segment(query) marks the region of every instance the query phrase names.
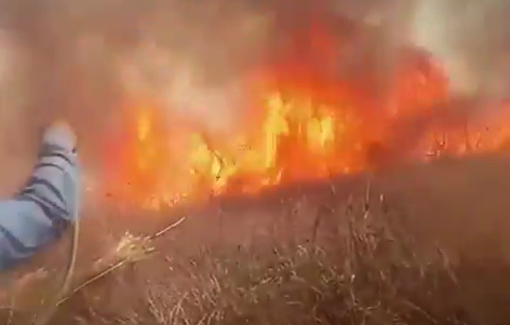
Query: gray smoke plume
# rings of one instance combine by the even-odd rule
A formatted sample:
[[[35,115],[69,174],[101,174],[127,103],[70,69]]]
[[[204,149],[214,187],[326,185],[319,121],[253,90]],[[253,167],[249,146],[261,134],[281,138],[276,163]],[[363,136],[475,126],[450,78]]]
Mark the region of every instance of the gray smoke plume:
[[[507,97],[510,89],[510,61],[507,57],[510,53],[510,31],[507,26],[510,9],[510,2],[503,0],[419,0],[414,9],[411,27],[410,41],[416,45],[425,48],[441,60],[446,68],[452,84],[452,88],[455,92],[467,95],[483,96],[488,98]]]

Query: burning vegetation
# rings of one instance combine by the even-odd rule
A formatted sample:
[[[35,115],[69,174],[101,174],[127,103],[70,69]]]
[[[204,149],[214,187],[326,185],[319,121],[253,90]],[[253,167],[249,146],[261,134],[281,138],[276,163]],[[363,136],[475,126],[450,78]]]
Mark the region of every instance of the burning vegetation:
[[[507,139],[508,130],[505,126],[505,104],[497,102],[498,109],[486,109],[484,113],[474,116],[469,111],[470,101],[463,104],[455,103],[456,99],[450,92],[448,73],[438,60],[429,54],[413,48],[402,49],[397,55],[395,71],[385,82],[391,85],[383,96],[377,96],[371,83],[373,72],[360,70],[357,79],[345,76],[334,67],[343,59],[342,52],[347,46],[327,28],[318,24],[302,35],[296,36],[294,42],[279,54],[280,59],[245,76],[243,98],[243,117],[238,118],[236,131],[211,131],[182,114],[166,109],[156,101],[133,101],[141,104],[128,104],[124,127],[113,150],[110,146],[106,156],[110,167],[115,171],[111,180],[112,190],[118,196],[150,207],[171,206],[189,200],[196,201],[215,195],[255,193],[266,187],[305,181],[314,181],[344,174],[357,173],[390,164],[429,160],[445,155],[458,156],[502,149]]]
[[[478,157],[447,164],[412,166],[370,177],[369,190],[360,201],[365,172],[448,157],[462,157],[506,150],[510,134],[508,103],[486,95],[495,75],[505,67],[507,55],[494,55],[499,44],[485,27],[458,36],[448,15],[438,15],[439,5],[457,2],[440,0],[408,1],[392,14],[394,1],[264,1],[142,1],[138,0],[70,2],[50,0],[29,6],[18,6],[17,0],[2,0],[10,30],[6,49],[16,48],[5,64],[16,78],[0,84],[7,91],[10,111],[1,112],[6,140],[25,138],[12,135],[56,116],[68,118],[77,128],[87,179],[99,189],[98,201],[87,202],[73,289],[61,300],[54,324],[340,324],[502,324],[506,322],[509,285],[506,253],[508,194],[508,160]],[[0,318],[10,324],[29,324],[54,288],[55,277],[67,255],[49,251],[44,269],[11,282],[13,293],[1,296],[4,307]],[[414,4],[425,4],[427,9],[419,21],[417,42],[402,40]],[[147,235],[161,221],[179,215],[183,224],[167,234],[169,228]],[[114,204],[103,204],[103,187],[115,198]],[[386,18],[368,13],[372,5],[387,12]],[[456,37],[468,48],[447,49]],[[495,80],[496,90],[505,92],[505,80]],[[507,14],[494,0],[491,11]],[[268,193],[263,190],[278,186],[291,188]],[[460,8],[455,8],[455,20],[463,21]],[[19,127],[18,120],[30,120],[29,127]],[[465,94],[480,85],[477,95]],[[483,47],[483,56],[471,53]],[[460,59],[468,50],[467,63]],[[466,42],[466,34],[477,42]],[[122,219],[123,215],[144,217]],[[478,63],[470,70],[470,60]],[[12,156],[10,146],[4,156]]]

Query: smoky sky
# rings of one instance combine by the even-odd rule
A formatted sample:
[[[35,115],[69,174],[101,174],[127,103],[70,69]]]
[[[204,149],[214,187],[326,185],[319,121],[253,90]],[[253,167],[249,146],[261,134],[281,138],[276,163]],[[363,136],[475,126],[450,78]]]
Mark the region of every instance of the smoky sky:
[[[484,0],[480,1],[470,0],[465,1],[453,0],[443,1],[437,0],[421,1],[417,4],[413,14],[411,28],[411,41],[418,46],[426,48],[440,59],[446,67],[452,82],[452,86],[455,91],[489,97],[508,97],[510,64],[508,58],[510,47],[510,30],[506,27],[509,13],[510,15],[510,2],[502,0]]]

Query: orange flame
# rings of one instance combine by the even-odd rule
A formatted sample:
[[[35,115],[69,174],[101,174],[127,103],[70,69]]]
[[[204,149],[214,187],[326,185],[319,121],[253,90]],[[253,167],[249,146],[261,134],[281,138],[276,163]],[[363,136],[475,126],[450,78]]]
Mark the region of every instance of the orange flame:
[[[439,65],[425,56],[414,53],[403,55],[404,59],[397,68],[395,86],[391,94],[389,107],[377,107],[349,82],[337,80],[314,68],[313,64],[305,64],[291,60],[258,78],[253,92],[259,101],[253,116],[262,114],[262,119],[257,127],[247,123],[246,132],[235,137],[208,134],[183,123],[185,128],[171,128],[165,124],[167,116],[156,106],[135,106],[131,114],[134,118],[133,129],[123,138],[115,175],[127,187],[117,191],[133,200],[157,209],[162,205],[172,205],[188,200],[200,200],[212,195],[235,193],[255,193],[264,188],[279,184],[321,179],[337,175],[359,172],[371,167],[373,162],[371,155],[374,143],[390,147],[401,132],[402,123],[412,129],[412,121],[438,115],[434,108],[446,102],[449,98],[447,77]],[[486,123],[505,122],[499,114],[480,121],[477,131],[468,135],[463,123],[441,127],[431,123],[410,148],[402,149],[404,156],[425,159],[448,152],[455,155],[496,150],[506,143],[510,132],[508,128],[485,130]],[[319,54],[331,57],[331,51],[325,51],[325,37],[318,38]]]

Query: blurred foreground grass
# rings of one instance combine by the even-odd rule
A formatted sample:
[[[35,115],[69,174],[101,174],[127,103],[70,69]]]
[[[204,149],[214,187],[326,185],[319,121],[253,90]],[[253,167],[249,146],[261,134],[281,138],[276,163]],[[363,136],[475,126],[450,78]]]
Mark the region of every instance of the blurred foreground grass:
[[[102,257],[77,273],[75,287],[87,279],[103,272],[120,260],[126,261],[121,267],[96,279],[63,302],[51,324],[135,324],[152,325],[175,324],[372,324],[499,324],[499,317],[486,318],[494,306],[486,307],[478,303],[486,298],[484,294],[470,288],[490,284],[480,278],[485,275],[495,281],[507,271],[502,267],[473,265],[458,258],[452,260],[439,248],[418,249],[406,227],[406,216],[388,206],[382,197],[370,198],[362,198],[320,207],[309,219],[313,221],[307,231],[289,235],[290,225],[284,225],[269,238],[251,241],[249,245],[206,241],[196,249],[180,250],[176,245],[187,245],[182,239],[172,244],[164,241],[148,242],[146,237],[139,237],[127,234]],[[2,314],[2,324],[29,324],[34,313],[21,307],[29,300],[53,294],[48,283],[59,278],[49,271],[40,269],[19,280],[18,286],[23,288]],[[186,231],[178,227],[173,232]]]

